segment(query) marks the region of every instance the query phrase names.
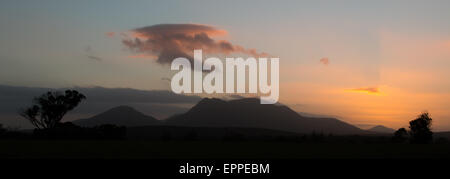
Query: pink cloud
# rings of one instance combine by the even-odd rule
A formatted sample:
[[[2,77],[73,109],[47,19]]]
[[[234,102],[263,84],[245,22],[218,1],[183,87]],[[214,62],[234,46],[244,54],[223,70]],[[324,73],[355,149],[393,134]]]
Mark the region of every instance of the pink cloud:
[[[156,56],[156,61],[161,64],[168,64],[172,62],[172,60],[178,57],[184,57],[193,60],[192,54],[194,49],[202,49],[204,54],[222,54],[241,53],[257,57],[268,56],[268,54],[258,52],[254,49],[248,49],[225,40],[217,40],[212,37],[218,37],[228,34],[225,30],[218,29],[212,26],[195,24],[160,24],[156,25],[134,29],[128,35],[124,35],[122,42],[124,46],[135,53]]]

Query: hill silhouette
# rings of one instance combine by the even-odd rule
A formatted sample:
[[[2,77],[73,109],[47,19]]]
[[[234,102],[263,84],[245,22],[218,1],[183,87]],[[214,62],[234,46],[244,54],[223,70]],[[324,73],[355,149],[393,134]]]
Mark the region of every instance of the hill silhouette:
[[[138,111],[131,107],[127,106],[119,106],[114,108],[113,108],[90,118],[76,120],[72,123],[82,126],[89,127],[96,126],[104,124],[112,124],[122,126],[127,126],[129,127],[134,126],[138,126],[157,125],[161,123],[160,121],[153,117],[144,114]]]
[[[185,126],[196,127],[241,127],[260,128],[286,131],[300,133],[312,133],[337,134],[341,135],[348,134],[369,134],[370,132],[363,130],[349,124],[333,118],[314,118],[304,117],[284,105],[260,104],[260,100],[255,98],[249,98],[227,101],[214,98],[205,98],[187,112],[183,114],[174,116],[164,121],[165,125]]]
[[[375,126],[369,129],[367,129],[368,131],[380,133],[392,134],[396,131],[393,129],[389,128],[382,125],[378,125],[376,126]]]

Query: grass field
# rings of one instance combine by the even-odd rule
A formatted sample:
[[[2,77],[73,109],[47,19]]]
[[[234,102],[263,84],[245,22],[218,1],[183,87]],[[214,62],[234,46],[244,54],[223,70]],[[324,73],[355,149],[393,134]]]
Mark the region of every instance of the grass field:
[[[0,158],[117,158],[134,159],[138,158],[147,159],[151,158],[166,159],[207,159],[211,158],[218,159],[279,159],[318,158],[450,158],[450,144],[428,144],[424,145],[402,144],[344,144],[322,143],[305,143],[285,142],[263,141],[244,141],[240,142],[226,141],[150,141],[130,140],[108,141],[82,141],[78,140],[68,141],[32,140],[0,140]]]

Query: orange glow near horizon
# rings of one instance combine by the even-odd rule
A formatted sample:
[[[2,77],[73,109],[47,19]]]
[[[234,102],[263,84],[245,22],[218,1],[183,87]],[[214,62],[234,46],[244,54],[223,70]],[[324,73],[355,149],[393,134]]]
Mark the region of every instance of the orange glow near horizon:
[[[424,111],[429,111],[434,120],[433,122],[437,130],[444,127],[447,114],[445,107],[449,105],[449,102],[444,102],[438,98],[442,97],[449,99],[450,95],[426,94],[417,94],[386,86],[379,87],[383,92],[382,94],[364,91],[360,92],[350,92],[337,89],[319,90],[302,90],[305,88],[296,87],[291,86],[291,92],[295,94],[295,87],[302,94],[296,93],[304,98],[296,99],[292,98],[291,101],[304,101],[305,105],[288,105],[295,110],[303,112],[336,116],[340,119],[353,124],[359,124],[384,125],[392,128],[407,127],[409,121],[413,119],[420,113]],[[312,89],[321,88],[317,86],[315,87],[311,86]],[[314,95],[314,93],[320,93]]]
[[[445,77],[450,76],[448,69],[450,55],[449,40],[434,39],[428,36],[411,38],[411,36],[382,31],[380,35],[380,47],[378,63],[376,68],[371,68],[358,63],[358,58],[366,58],[356,56],[351,53],[339,52],[332,58],[333,62],[326,66],[318,64],[294,65],[285,66],[281,71],[285,81],[281,83],[280,92],[280,99],[297,111],[335,116],[344,121],[354,124],[384,125],[392,128],[407,127],[409,121],[414,119],[420,112],[428,111],[433,119],[433,129],[438,131],[450,129],[450,112],[448,108],[450,104],[450,85]],[[340,63],[341,59],[354,59],[354,63],[348,64]],[[364,67],[370,70],[375,69],[370,74]]]

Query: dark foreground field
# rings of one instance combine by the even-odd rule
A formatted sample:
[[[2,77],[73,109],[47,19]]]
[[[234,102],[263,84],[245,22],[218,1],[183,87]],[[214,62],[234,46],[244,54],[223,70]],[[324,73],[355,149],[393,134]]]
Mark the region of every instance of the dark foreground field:
[[[107,158],[130,159],[150,159],[154,158],[159,159],[200,159],[204,158],[227,159],[278,159],[325,158],[450,158],[450,144],[428,144],[424,145],[416,144],[360,144],[306,143],[267,141],[145,141],[141,140],[93,141],[82,141],[78,140],[66,141],[36,140],[0,140],[0,158]]]

